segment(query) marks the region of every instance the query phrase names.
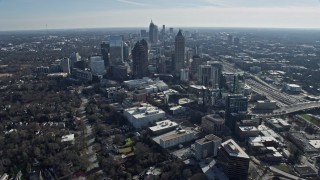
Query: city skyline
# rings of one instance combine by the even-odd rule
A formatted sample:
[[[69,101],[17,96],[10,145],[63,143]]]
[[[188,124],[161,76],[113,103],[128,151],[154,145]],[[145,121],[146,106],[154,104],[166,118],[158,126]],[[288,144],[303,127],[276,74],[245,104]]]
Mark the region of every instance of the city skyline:
[[[175,27],[256,27],[260,28],[264,27],[269,28],[320,28],[320,0],[308,0],[304,1],[294,0],[283,0],[279,1],[273,0],[267,2],[250,0],[231,0],[227,1],[215,0],[200,0],[195,2],[190,0],[183,1],[173,0],[166,0],[159,2],[152,2],[145,0],[118,0],[112,1],[94,0],[90,1],[84,0],[75,1],[71,0],[63,1],[59,0],[53,1],[27,0],[0,0],[0,24],[2,24],[0,31],[15,30],[30,30],[45,29],[47,24],[48,29],[98,28],[123,27],[146,27],[152,19],[157,25],[164,24]]]

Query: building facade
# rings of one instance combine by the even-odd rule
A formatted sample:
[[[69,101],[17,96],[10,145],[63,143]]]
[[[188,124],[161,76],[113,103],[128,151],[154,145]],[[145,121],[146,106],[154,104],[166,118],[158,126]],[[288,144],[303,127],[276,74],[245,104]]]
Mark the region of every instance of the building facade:
[[[180,72],[180,70],[184,68],[185,54],[185,39],[180,29],[179,31],[175,38],[175,51],[174,62],[174,66],[175,72]]]
[[[205,138],[200,139],[195,142],[195,155],[198,160],[199,160],[212,156],[217,156],[219,145],[220,147],[222,139],[218,137],[213,134],[208,134],[210,135],[205,136]]]
[[[151,22],[149,26],[149,40],[151,44],[154,44],[158,42],[158,26],[156,25],[151,21]]]
[[[212,115],[207,115],[203,117],[202,116],[201,126],[203,130],[207,133],[211,133],[216,135],[220,135],[224,133],[225,127],[225,121],[220,115],[216,114],[210,114]]]
[[[123,62],[123,40],[122,36],[110,36],[110,57],[109,61],[111,65],[118,64],[122,64]]]
[[[148,46],[146,41],[145,40],[141,40],[136,43],[132,51],[132,56],[133,64],[132,68],[133,76],[136,78],[142,78],[147,76],[148,74]]]
[[[104,75],[106,72],[104,64],[104,59],[103,61],[102,56],[93,56],[91,57],[90,58],[90,65],[92,74],[99,75]]]

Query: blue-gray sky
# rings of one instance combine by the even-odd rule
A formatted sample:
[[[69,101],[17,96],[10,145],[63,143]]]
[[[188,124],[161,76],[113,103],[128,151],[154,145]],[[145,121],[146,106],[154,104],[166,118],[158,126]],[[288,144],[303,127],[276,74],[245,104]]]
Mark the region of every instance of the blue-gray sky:
[[[158,25],[166,24],[167,26],[182,27],[260,27],[283,28],[320,28],[320,0],[156,0],[54,0],[0,0],[0,30],[44,29],[47,23],[49,29],[80,28],[111,27],[147,27],[151,19]]]

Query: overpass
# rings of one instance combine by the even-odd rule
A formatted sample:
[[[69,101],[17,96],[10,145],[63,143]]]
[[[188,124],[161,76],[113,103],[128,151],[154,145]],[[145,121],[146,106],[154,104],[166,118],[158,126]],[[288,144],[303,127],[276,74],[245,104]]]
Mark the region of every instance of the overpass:
[[[283,115],[298,112],[306,110],[310,110],[320,108],[320,102],[303,102],[305,103],[291,104],[293,105],[284,106],[279,109],[275,110],[271,113],[261,114],[254,114],[257,115],[259,117],[270,117],[272,116]]]

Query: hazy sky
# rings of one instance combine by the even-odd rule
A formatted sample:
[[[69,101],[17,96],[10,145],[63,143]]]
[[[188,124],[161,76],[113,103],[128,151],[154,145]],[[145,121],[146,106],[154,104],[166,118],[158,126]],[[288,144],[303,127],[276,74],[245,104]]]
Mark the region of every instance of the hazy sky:
[[[176,27],[265,27],[288,28],[320,28],[320,0],[0,0],[0,30],[44,29],[47,23],[49,29],[72,28],[113,27],[147,27],[152,19],[158,26],[164,25]]]

